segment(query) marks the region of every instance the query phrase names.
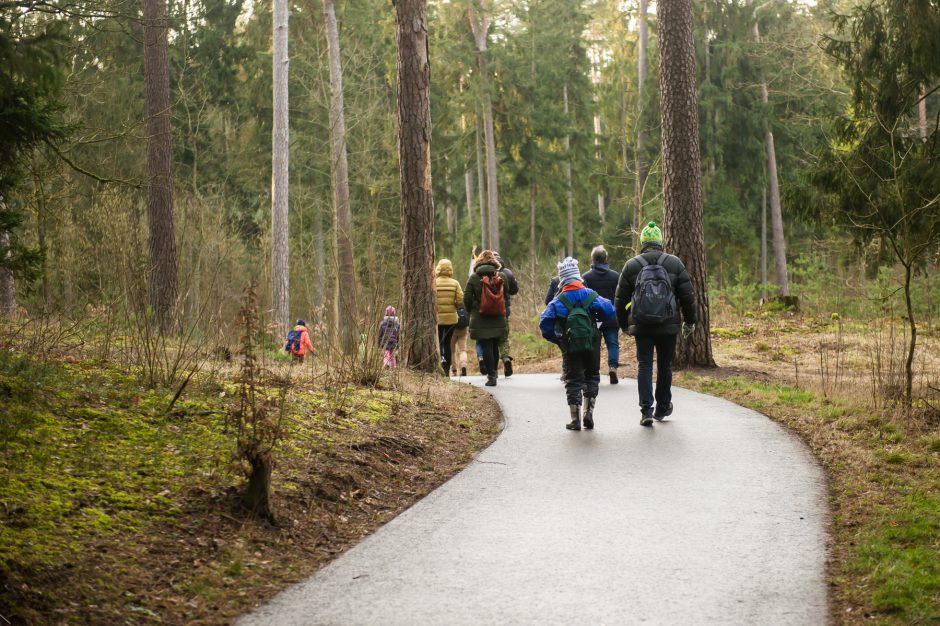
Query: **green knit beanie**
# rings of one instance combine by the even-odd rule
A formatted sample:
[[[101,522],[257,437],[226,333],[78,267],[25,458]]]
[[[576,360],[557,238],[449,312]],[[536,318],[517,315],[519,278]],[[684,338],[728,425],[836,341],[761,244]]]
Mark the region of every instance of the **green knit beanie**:
[[[641,245],[644,245],[648,243],[655,243],[662,244],[662,233],[660,228],[656,226],[656,222],[650,221],[646,227],[642,230],[640,240]]]

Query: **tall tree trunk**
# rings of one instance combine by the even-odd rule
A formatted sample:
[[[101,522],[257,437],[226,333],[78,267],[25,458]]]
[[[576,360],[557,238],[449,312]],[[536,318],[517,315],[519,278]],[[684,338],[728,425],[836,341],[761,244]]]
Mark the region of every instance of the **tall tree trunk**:
[[[433,283],[434,217],[431,178],[430,141],[432,136],[430,106],[430,73],[426,8],[426,0],[395,0],[398,59],[398,100],[402,246],[402,306],[403,334],[406,362],[409,367],[431,373],[440,373],[440,357],[437,334],[436,313],[436,294]]]
[[[482,126],[481,117],[479,113],[480,107],[478,102],[476,120],[476,131],[475,136],[478,191],[481,231],[481,246],[485,249],[489,249],[490,245],[490,237],[489,220],[486,201],[487,196],[486,189],[486,179],[484,171],[484,161],[482,147]]]
[[[566,159],[565,165],[566,179],[566,214],[567,236],[566,244],[568,256],[574,256],[574,228],[573,205],[572,158],[570,144],[570,134],[566,134],[564,144]],[[569,108],[567,84],[563,84],[563,110],[565,115],[566,125],[568,122]]]
[[[355,262],[352,241],[353,226],[350,200],[341,59],[338,31],[333,0],[324,0],[325,25],[329,62],[331,99],[330,106],[331,146],[335,224],[336,284],[336,319],[340,329],[340,336],[343,352],[348,355],[354,354],[357,347],[358,321]]]
[[[761,296],[761,300],[766,300],[767,296],[767,215],[767,193],[766,186],[763,186],[762,191],[761,222],[760,262]]]
[[[143,0],[143,28],[146,124],[148,143],[148,207],[150,278],[150,303],[155,314],[158,328],[163,332],[173,327],[178,293],[177,255],[173,214],[173,184],[170,109],[166,0]]]
[[[483,125],[486,169],[487,212],[489,249],[498,250],[500,246],[500,223],[498,203],[498,190],[494,124],[492,106],[493,97],[487,59],[488,42],[487,42],[490,19],[487,6],[482,5],[479,14],[472,5],[467,13],[477,50],[477,61],[481,84]]]
[[[917,330],[916,319],[913,308],[912,293],[912,282],[913,262],[912,260],[904,264],[905,270],[905,281],[904,285],[905,299],[910,335],[908,350],[908,354],[905,363],[905,405],[909,413],[913,405],[913,366],[917,340]]]
[[[0,231],[0,256],[4,259],[5,263],[0,263],[0,317],[9,319],[15,316],[17,304],[16,299],[15,279],[11,270],[6,267],[6,260],[10,258],[11,254],[10,246],[11,242],[10,232],[5,231]],[[4,212],[7,210],[3,196],[0,194],[0,212]]]
[[[771,223],[777,282],[779,286],[780,296],[786,297],[790,296],[788,281],[784,230],[774,138],[769,122],[765,120],[765,136],[767,167],[770,195]],[[761,81],[761,101],[765,110],[769,112],[769,96],[766,82]],[[752,28],[752,32],[755,42],[759,44],[761,40],[758,22],[755,14]]]
[[[464,171],[465,194],[467,211],[467,222],[472,227],[474,222],[473,218],[474,204],[474,178],[473,173],[469,166],[469,163],[466,163]]]
[[[920,92],[920,98],[918,102],[918,121],[919,135],[922,141],[926,141],[928,134],[927,118],[926,95],[926,91],[923,85]]]
[[[289,160],[288,53],[288,22],[289,16],[287,0],[273,0],[273,116],[272,149],[272,288],[273,319],[278,336],[283,336],[290,327],[289,268],[289,222],[288,218],[289,180],[288,176]]]
[[[659,0],[657,8],[660,48],[660,85],[662,104],[662,143],[665,243],[667,250],[682,258],[693,284],[699,323],[694,334],[678,344],[675,363],[680,368],[692,365],[713,366],[714,362],[710,343],[701,182],[698,109],[691,0]]]
[[[536,259],[537,255],[536,236],[537,186],[530,182],[529,188],[530,194],[529,236],[530,240],[529,252],[530,260],[530,276],[529,280],[534,282],[536,278]]]
[[[637,120],[637,133],[635,153],[636,163],[636,177],[635,204],[633,218],[633,228],[634,248],[638,250],[641,219],[643,211],[645,184],[647,177],[647,165],[645,159],[645,150],[646,136],[644,120],[644,112],[645,84],[647,80],[648,72],[648,0],[640,0],[639,5],[638,34],[638,75],[637,98],[638,103]]]
[[[449,241],[448,240],[449,255],[453,256],[456,243],[456,232],[457,224],[456,207],[453,201],[452,194],[452,187],[450,181],[450,173],[449,168],[445,166],[445,209],[447,229]]]

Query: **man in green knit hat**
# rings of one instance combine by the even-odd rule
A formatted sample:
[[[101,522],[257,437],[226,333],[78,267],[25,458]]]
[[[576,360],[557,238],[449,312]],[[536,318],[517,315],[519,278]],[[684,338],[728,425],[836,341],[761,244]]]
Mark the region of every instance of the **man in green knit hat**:
[[[685,266],[679,258],[664,251],[661,229],[652,221],[641,231],[641,253],[627,261],[621,273],[615,296],[615,307],[620,328],[635,338],[638,367],[637,376],[642,426],[648,426],[672,414],[673,409],[671,388],[672,378],[672,364],[679,332],[686,336],[693,332],[697,319],[692,284]],[[657,365],[655,395],[653,388],[653,369],[654,351]]]

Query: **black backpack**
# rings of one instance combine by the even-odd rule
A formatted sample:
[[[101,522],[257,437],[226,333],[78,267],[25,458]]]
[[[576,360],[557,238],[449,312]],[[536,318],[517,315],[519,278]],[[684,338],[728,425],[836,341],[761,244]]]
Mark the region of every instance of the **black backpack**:
[[[465,307],[461,306],[457,311],[458,321],[456,325],[457,329],[463,329],[469,327],[469,315]]]
[[[652,264],[641,255],[636,257],[642,267],[637,277],[631,305],[631,313],[636,323],[647,325],[659,325],[670,321],[676,316],[677,306],[674,290],[668,274],[664,267],[660,264],[668,255],[663,251]]]

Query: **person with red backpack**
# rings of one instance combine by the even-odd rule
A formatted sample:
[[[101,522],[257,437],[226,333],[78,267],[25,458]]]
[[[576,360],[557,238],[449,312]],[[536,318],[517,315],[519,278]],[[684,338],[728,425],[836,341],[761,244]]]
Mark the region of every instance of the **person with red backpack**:
[[[610,301],[584,285],[577,260],[568,256],[558,264],[560,289],[540,316],[539,326],[544,339],[561,346],[565,368],[565,384],[570,421],[565,427],[570,430],[580,431],[582,427],[581,407],[583,403],[583,427],[589,430],[594,428],[593,412],[599,388],[600,374],[601,335],[598,326],[615,319],[614,307]]]
[[[291,354],[292,362],[302,364],[307,352],[313,353],[314,351],[305,323],[304,319],[298,319],[294,328],[288,332],[285,347],[285,352]]]
[[[682,318],[681,331],[686,338],[694,332],[697,316],[692,282],[684,265],[679,258],[664,251],[662,232],[655,222],[650,222],[641,233],[641,253],[627,261],[621,273],[615,296],[615,305],[620,329],[635,338],[638,367],[637,376],[642,426],[650,426],[673,413],[671,386],[672,380],[672,364],[680,328],[680,309]],[[657,370],[655,394],[653,388],[653,370],[654,349],[656,354]]]
[[[470,315],[469,330],[470,338],[476,341],[482,349],[485,374],[487,378],[486,386],[496,386],[499,358],[499,343],[508,332],[507,311],[508,290],[503,275],[499,272],[500,265],[493,251],[485,250],[475,259],[473,272],[467,282],[464,292],[464,306]]]

